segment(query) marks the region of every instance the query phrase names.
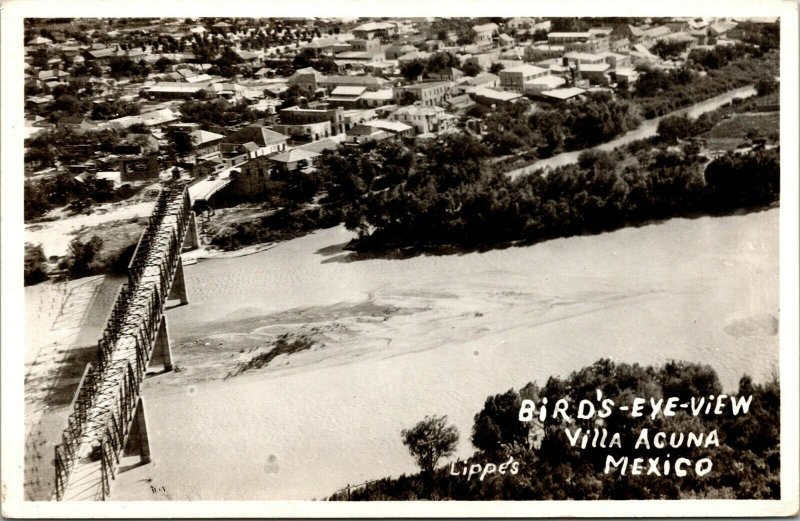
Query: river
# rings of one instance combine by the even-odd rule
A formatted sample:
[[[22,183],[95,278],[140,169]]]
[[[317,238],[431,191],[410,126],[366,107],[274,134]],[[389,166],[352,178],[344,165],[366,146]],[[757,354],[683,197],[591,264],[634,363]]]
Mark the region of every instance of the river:
[[[735,98],[743,98],[754,96],[757,92],[753,86],[746,86],[729,91],[723,94],[703,101],[660,117],[646,120],[636,129],[628,132],[615,139],[597,146],[592,149],[608,151],[631,142],[647,138],[656,135],[659,121],[665,117],[675,115],[686,115],[692,118],[696,118],[702,114],[715,110],[728,103]],[[587,149],[561,153],[532,163],[523,167],[508,172],[507,174],[513,178],[522,175],[528,174],[543,168],[553,168],[577,162],[579,155]]]
[[[551,374],[564,376],[605,356],[617,362],[656,364],[675,359],[711,364],[726,390],[733,390],[744,372],[763,382],[778,365],[778,209],[738,216],[679,219],[597,235],[565,238],[529,246],[458,255],[353,261],[342,246],[353,235],[341,227],[322,230],[250,256],[202,261],[185,269],[190,303],[167,312],[174,343],[173,352],[179,371],[147,379],[143,393],[148,417],[153,463],[119,473],[112,486],[113,499],[243,499],[319,499],[350,483],[415,471],[414,461],[400,441],[400,432],[428,414],[445,414],[461,433],[457,456],[471,455],[470,428],[486,397],[535,380],[543,384]],[[308,333],[320,342],[313,350],[276,358],[268,367],[225,380],[218,376],[284,331]]]

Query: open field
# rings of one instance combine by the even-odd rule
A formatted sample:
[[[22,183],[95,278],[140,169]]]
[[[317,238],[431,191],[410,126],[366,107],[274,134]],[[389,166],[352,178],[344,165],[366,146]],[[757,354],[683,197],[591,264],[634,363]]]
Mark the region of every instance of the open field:
[[[777,112],[767,112],[765,113],[755,113],[735,114],[729,119],[723,120],[712,129],[707,135],[711,138],[740,138],[744,139],[751,131],[755,130],[759,136],[764,137],[772,135],[779,135],[780,125],[780,114]]]

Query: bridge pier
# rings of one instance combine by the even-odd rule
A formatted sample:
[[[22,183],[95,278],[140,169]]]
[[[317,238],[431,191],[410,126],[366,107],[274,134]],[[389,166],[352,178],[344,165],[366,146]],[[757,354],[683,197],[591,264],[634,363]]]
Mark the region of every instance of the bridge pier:
[[[151,462],[151,456],[146,416],[144,408],[144,399],[140,396],[138,400],[126,448],[124,454],[126,456],[139,454],[140,458],[141,464],[146,464]]]
[[[200,243],[194,211],[189,211],[189,220],[181,252],[191,251],[199,248]]]
[[[165,372],[171,371],[173,368],[171,347],[166,315],[162,314],[158,330],[156,335],[155,342],[151,359],[151,365],[155,360],[161,363]]]
[[[184,275],[184,270],[182,260],[179,255],[175,273],[168,297],[168,300],[179,299],[182,306],[183,305],[188,304],[188,298]]]

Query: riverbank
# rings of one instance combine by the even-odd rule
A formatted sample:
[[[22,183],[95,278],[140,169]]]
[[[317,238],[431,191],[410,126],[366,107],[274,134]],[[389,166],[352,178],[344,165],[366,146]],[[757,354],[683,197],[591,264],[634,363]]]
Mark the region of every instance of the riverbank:
[[[467,434],[486,396],[553,375],[565,375],[604,356],[620,362],[656,364],[672,359],[709,363],[717,371],[725,389],[734,389],[744,372],[763,382],[778,365],[777,328],[756,327],[778,319],[778,209],[744,215],[682,219],[602,234],[553,240],[530,246],[450,256],[424,255],[402,260],[375,259],[354,262],[342,248],[353,236],[341,227],[322,230],[246,257],[205,261],[185,268],[190,304],[167,312],[179,371],[148,379],[144,390],[154,463],[120,473],[111,489],[115,499],[307,499],[324,497],[347,484],[414,471],[416,465],[400,441],[400,431],[428,414],[446,414],[463,434],[456,456],[472,454]],[[252,355],[246,349],[265,345],[285,333],[308,335],[317,341],[317,348],[275,358],[267,366],[223,381],[226,372]]]

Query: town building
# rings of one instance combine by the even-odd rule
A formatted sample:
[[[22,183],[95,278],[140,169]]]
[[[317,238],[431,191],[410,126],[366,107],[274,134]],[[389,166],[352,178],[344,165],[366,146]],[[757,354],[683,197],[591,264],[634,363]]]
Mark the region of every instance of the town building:
[[[414,127],[419,134],[440,132],[451,127],[453,123],[452,119],[442,107],[418,104],[402,107],[390,115],[389,119],[405,123]]]
[[[503,89],[521,93],[524,91],[524,84],[538,78],[548,74],[548,70],[537,66],[525,64],[512,68],[502,70],[499,72],[500,84]]]
[[[495,35],[498,31],[498,25],[493,23],[488,23],[486,24],[478,25],[471,27],[474,34],[474,43],[479,46],[491,46]]]
[[[449,98],[453,83],[446,81],[431,82],[412,84],[394,88],[394,98],[396,103],[401,104],[406,96],[409,94],[418,102],[422,105],[430,106],[442,103]]]
[[[309,127],[305,127],[302,132],[290,131],[287,135],[296,136],[313,136],[313,140],[315,140],[337,134],[344,131],[343,112],[343,108],[339,106],[316,105],[308,108],[303,108],[295,106],[284,109],[279,112],[279,118],[281,127],[301,126],[326,122],[328,123],[327,127]],[[323,129],[324,135],[320,135],[319,129]]]
[[[225,137],[222,143],[220,143],[220,151],[230,153],[235,150],[243,152],[236,147],[251,144],[250,146],[246,146],[248,159],[273,154],[285,150],[287,146],[288,136],[275,131],[260,125],[249,125],[234,132]]]
[[[396,23],[388,22],[369,22],[356,27],[351,30],[351,33],[357,38],[362,39],[387,38],[397,34],[398,28]]]

